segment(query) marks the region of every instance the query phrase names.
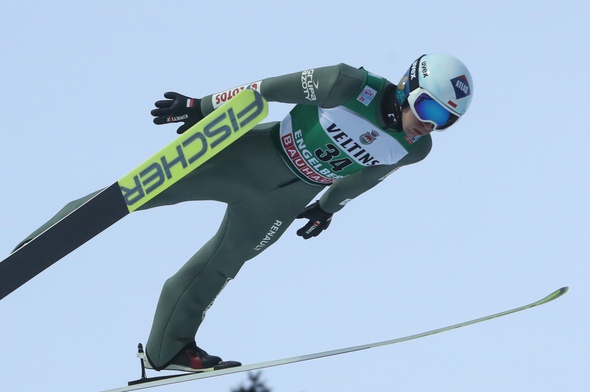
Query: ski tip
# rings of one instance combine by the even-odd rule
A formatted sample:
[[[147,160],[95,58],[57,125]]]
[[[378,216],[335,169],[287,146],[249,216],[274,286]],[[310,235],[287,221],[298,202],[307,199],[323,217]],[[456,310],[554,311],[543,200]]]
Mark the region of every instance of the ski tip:
[[[553,293],[552,292],[552,297],[554,294],[555,298],[557,298],[565,294],[569,289],[568,285],[563,287],[557,290]]]
[[[569,290],[569,286],[565,286],[561,288],[560,288],[538,302],[538,304],[543,304],[554,300],[562,296]]]

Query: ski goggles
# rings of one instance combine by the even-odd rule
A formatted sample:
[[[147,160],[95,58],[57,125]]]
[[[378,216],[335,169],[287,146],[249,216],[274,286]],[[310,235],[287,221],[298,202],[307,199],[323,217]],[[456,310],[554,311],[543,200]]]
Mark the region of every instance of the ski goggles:
[[[444,130],[456,122],[460,117],[452,113],[428,93],[428,91],[422,88],[417,88],[408,95],[408,103],[415,116],[421,121],[433,124],[436,130]]]

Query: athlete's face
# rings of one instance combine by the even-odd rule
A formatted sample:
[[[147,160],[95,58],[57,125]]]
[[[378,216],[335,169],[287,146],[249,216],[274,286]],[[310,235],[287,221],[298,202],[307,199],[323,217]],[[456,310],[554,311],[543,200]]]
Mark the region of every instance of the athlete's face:
[[[423,122],[417,118],[409,107],[407,106],[402,109],[401,118],[402,116],[402,125],[403,129],[407,136],[411,138],[424,135],[431,133],[434,129],[434,125],[430,123]]]

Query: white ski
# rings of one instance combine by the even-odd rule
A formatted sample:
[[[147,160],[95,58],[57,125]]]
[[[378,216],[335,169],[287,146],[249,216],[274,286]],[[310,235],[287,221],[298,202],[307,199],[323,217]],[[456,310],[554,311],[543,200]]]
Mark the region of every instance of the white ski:
[[[192,373],[150,378],[145,378],[131,382],[129,386],[108,390],[102,392],[120,392],[144,389],[171,384],[236,373],[262,369],[337,355],[383,346],[395,344],[449,331],[455,329],[482,322],[532,308],[552,301],[562,296],[568,291],[568,287],[564,287],[535,302],[509,310],[429,331],[394,339],[382,341],[333,350],[265,362],[254,364],[217,370],[204,371],[200,373]]]

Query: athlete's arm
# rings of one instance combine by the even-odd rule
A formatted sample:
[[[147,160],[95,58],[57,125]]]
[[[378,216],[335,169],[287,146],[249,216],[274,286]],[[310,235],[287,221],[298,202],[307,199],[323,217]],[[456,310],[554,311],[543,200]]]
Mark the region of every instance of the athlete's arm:
[[[409,165],[420,161],[428,155],[432,146],[432,141],[430,135],[426,135],[417,141],[415,147],[407,155],[394,165],[385,165],[371,166],[336,181],[330,186],[320,199],[320,205],[323,210],[329,213],[334,213],[340,210],[350,201],[377,185],[386,177],[394,171],[403,166]]]
[[[361,89],[365,80],[365,72],[345,64],[339,64],[331,66],[322,67],[265,79],[218,93],[206,96],[201,99],[201,108],[204,115],[206,115],[228,100],[243,88],[253,88],[258,90],[267,101],[295,104],[306,104],[328,108],[337,106],[345,102]]]
[[[344,64],[340,64],[332,66],[322,67],[265,79],[206,96],[200,99],[190,97],[174,92],[168,92],[163,95],[168,99],[155,102],[156,108],[151,113],[154,117],[154,123],[159,125],[170,123],[184,123],[178,128],[177,133],[182,133],[244,89],[253,89],[259,91],[267,101],[296,104],[305,104],[319,106],[327,108],[335,107],[345,102],[358,92],[363,85],[366,77],[364,71]]]
[[[393,165],[381,165],[368,167],[334,182],[322,196],[319,200],[307,207],[297,218],[303,218],[308,219],[307,224],[298,230],[296,234],[306,239],[315,237],[328,228],[331,222],[333,214],[341,209],[350,201],[378,184],[386,177],[394,171],[403,166],[418,162],[426,157],[430,151],[432,143],[429,135],[420,139],[416,144],[415,148],[397,163]]]

